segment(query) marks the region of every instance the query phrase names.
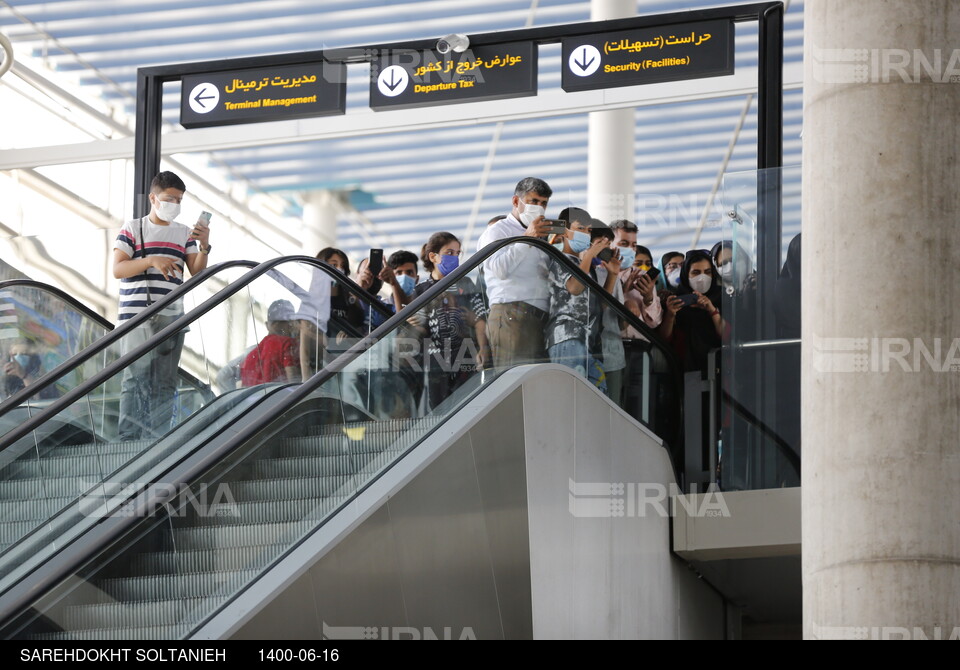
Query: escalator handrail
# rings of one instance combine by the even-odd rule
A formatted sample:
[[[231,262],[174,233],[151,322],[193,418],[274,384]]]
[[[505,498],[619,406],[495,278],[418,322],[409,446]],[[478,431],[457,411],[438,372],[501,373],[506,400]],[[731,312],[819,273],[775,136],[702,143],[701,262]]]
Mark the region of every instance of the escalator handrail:
[[[170,336],[214,309],[219,305],[248,286],[251,282],[282,264],[296,262],[306,264],[327,274],[336,282],[344,285],[354,293],[358,294],[384,317],[391,316],[390,311],[375,297],[325,262],[309,256],[285,256],[266,261],[255,266],[242,276],[210,297],[206,301],[180,317],[133,350],[121,356],[58,398],[50,402],[47,406],[0,437],[0,452],[12,445],[50,418],[57,416],[60,412],[141,357]],[[125,326],[119,326],[111,335],[120,331]],[[251,263],[242,261],[238,263]]]
[[[592,290],[605,292],[602,287],[552,246],[539,239],[514,237],[501,240],[487,245],[458,268],[443,278],[372,332],[292,391],[272,409],[270,414],[234,431],[222,441],[213,440],[198,446],[192,453],[203,451],[203,463],[216,464],[268,427],[290,409],[334,376],[383,337],[405,322],[409,316],[427,305],[502,248],[510,244],[521,243],[536,247],[566,265],[580,281],[586,283]],[[85,542],[81,536],[74,543],[69,557],[64,557],[52,574],[45,575],[44,582],[50,588],[85,563],[100,550],[120,537],[142,519],[135,514],[111,518],[97,526],[99,531],[95,542]],[[619,316],[648,337],[652,345],[661,348],[679,384],[680,366],[674,353],[650,328],[611,297],[608,304],[616,307]],[[4,624],[25,607],[27,598],[34,600],[41,594],[32,589],[30,594],[19,594],[10,602],[1,597],[0,623]],[[245,285],[248,276],[262,274],[284,259],[275,259],[256,268],[233,283]],[[192,471],[175,477],[165,476],[165,480],[176,487],[203,474]],[[344,279],[342,275],[322,264],[332,277]],[[182,319],[157,335],[154,340],[175,327]],[[152,505],[155,500],[140,498],[144,506]],[[218,297],[219,293],[193,311],[199,310]],[[307,257],[291,257],[296,260],[320,261]],[[683,395],[678,393],[676,403]],[[673,455],[667,450],[668,458]]]
[[[455,284],[505,246],[512,244],[525,244],[536,248],[564,264],[578,280],[599,293],[609,295],[600,285],[557,249],[542,239],[523,237],[513,237],[496,241],[486,246],[455,270],[438,281],[399,312],[393,315],[371,333],[360,340],[295,389],[276,407],[275,418],[295,405],[332,378],[386,335],[407,321],[410,315],[431,303],[451,286]],[[680,364],[673,350],[650,328],[611,296],[607,305],[616,308],[619,317],[625,320],[648,338],[652,345],[661,350],[669,364],[676,389],[677,417],[677,441],[682,429],[682,395],[679,391],[682,387],[682,374]],[[226,455],[265,428],[272,419],[264,419],[243,427],[227,442],[220,446],[221,455]],[[667,450],[672,462],[673,455]]]
[[[41,290],[51,294],[68,304],[83,316],[93,321],[98,325],[109,331],[114,330],[114,325],[104,317],[61,289],[45,283],[30,279],[13,279],[0,282],[0,292],[9,288],[19,286]]]
[[[0,416],[17,407],[21,406],[24,402],[55,383],[69,372],[98,354],[123,337],[130,331],[156,314],[200,284],[221,271],[235,267],[256,267],[256,262],[244,260],[235,260],[219,263],[207,268],[193,276],[181,285],[134,316],[117,326],[93,343],[59,365],[37,380],[0,402]]]

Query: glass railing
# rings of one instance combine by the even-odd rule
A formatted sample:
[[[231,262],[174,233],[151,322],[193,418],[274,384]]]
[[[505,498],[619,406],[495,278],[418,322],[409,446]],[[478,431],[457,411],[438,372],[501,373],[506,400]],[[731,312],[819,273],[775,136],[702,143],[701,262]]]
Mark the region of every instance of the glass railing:
[[[170,306],[176,306],[177,311],[187,313],[257,264],[249,261],[232,261],[210,267],[189,280],[166,296],[151,305],[104,336],[84,343],[78,342],[70,356],[54,361],[29,383],[0,402],[0,435],[46,407],[53,401],[80,385],[120,358],[155,320],[154,315],[171,311]],[[193,350],[188,346],[183,356],[180,389],[184,397],[201,393],[203,386],[196,378],[203,372],[196,363]]]
[[[0,400],[5,399],[41,378],[113,329],[110,322],[61,290],[43,283],[27,279],[0,281],[0,364],[3,368],[0,383]],[[53,385],[43,393],[41,397],[54,398],[76,384],[75,376],[68,376],[62,383]]]
[[[729,174],[725,176],[722,196],[727,215],[723,231],[724,259],[730,258],[733,269],[732,280],[725,280],[722,309],[729,331],[722,345],[719,384],[719,484],[725,490],[773,488],[799,485],[800,431],[800,258],[799,254],[801,173],[800,166]]]
[[[610,328],[618,343],[624,326],[632,325],[655,356],[639,356],[638,371],[624,375],[630,387],[631,413],[648,425],[660,425],[665,448],[679,444],[679,368],[671,351],[594,280],[580,273],[575,264],[543,242],[519,237],[490,245],[416,299],[411,305],[329,364],[323,371],[278,400],[269,413],[203,449],[203,460],[214,465],[164,474],[182,494],[159,505],[145,497],[123,503],[123,514],[108,511],[103,529],[118,537],[112,544],[88,543],[85,558],[64,559],[59,584],[37,601],[33,592],[23,595],[21,613],[5,620],[2,636],[53,639],[177,638],[186,636],[379,477],[439,425],[505,371],[518,365],[553,361],[570,367],[603,392],[605,363],[622,354],[603,331]],[[536,304],[497,304],[496,298],[517,274],[516,265],[523,266],[539,285],[513,285]],[[574,299],[550,300],[564,291]]]
[[[324,346],[340,337],[355,341],[369,332],[370,309],[386,319],[388,312],[371,296],[327,265],[310,258],[296,257],[264,263],[152,334],[141,334],[129,328],[127,337],[138,339],[138,346],[127,352],[0,438],[0,592],[21,574],[88,526],[90,501],[107,495],[111,501],[153,481],[159,473],[244,413],[261,396],[250,391],[300,381],[300,361],[311,362],[311,356],[332,356]],[[186,394],[177,376],[177,363],[189,354],[204,392]],[[311,325],[317,349],[303,350],[297,336]],[[342,313],[336,308],[342,304],[350,307]],[[97,516],[104,513],[94,504]]]

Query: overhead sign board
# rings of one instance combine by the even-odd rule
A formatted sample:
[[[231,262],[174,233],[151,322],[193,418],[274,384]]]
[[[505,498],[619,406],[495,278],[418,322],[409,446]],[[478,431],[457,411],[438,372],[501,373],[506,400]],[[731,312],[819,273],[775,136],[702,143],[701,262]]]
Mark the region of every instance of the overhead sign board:
[[[562,39],[562,88],[567,92],[727,75],[734,73],[734,27],[731,19],[718,20],[595,34]]]
[[[537,93],[537,51],[532,41],[487,46],[480,46],[458,53],[439,54],[431,50],[424,51],[390,52],[374,63],[370,86],[370,105],[375,111],[530,96]]]
[[[345,113],[346,77],[345,65],[322,62],[185,76],[182,80],[180,123],[187,128],[294,119]]]

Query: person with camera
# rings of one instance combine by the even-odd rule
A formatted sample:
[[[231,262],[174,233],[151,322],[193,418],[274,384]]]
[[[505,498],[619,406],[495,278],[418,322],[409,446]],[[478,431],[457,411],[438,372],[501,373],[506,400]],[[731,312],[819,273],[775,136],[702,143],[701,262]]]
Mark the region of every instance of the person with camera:
[[[659,332],[664,339],[672,343],[679,355],[686,371],[707,369],[707,354],[713,349],[720,347],[725,325],[720,311],[721,299],[721,287],[717,279],[718,274],[708,251],[702,250],[687,251],[681,270],[677,294],[667,298],[666,310]]]
[[[194,276],[206,267],[210,251],[208,218],[202,217],[192,228],[176,221],[186,189],[183,181],[173,172],[159,172],[152,181],[149,195],[151,209],[148,215],[125,223],[114,244],[113,275],[120,280],[118,320],[122,324],[183,283],[185,267]],[[178,369],[185,333],[181,331],[126,367],[122,377],[118,433],[122,440],[161,437],[169,430],[173,415]],[[178,300],[129,333],[123,340],[123,354],[130,352],[164,329],[183,314],[183,302]]]
[[[544,338],[544,329],[549,316],[548,286],[546,281],[548,258],[546,254],[528,245],[516,244],[502,249],[483,262],[483,270],[490,310],[487,326],[487,335],[495,368],[504,368],[547,360]],[[497,240],[522,236],[545,238],[549,232],[550,225],[545,222],[544,214],[553,190],[540,178],[528,177],[517,183],[513,196],[511,212],[504,218],[488,226],[480,237],[477,246],[478,251]]]

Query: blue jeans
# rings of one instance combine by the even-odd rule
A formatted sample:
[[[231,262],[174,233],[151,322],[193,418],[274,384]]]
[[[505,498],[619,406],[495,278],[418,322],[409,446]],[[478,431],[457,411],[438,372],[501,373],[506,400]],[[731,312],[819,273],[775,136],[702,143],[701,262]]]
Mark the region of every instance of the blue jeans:
[[[185,329],[159,344],[125,368],[122,376],[118,431],[120,440],[153,439],[161,437],[171,430],[178,375],[179,364],[185,333]],[[126,354],[139,346],[178,318],[180,316],[154,316],[149,321],[127,334],[123,339],[122,353]]]
[[[549,347],[548,352],[551,362],[561,364],[569,367],[585,378],[606,394],[607,388],[605,374],[601,362],[589,354],[584,340],[572,339],[557,343]]]

